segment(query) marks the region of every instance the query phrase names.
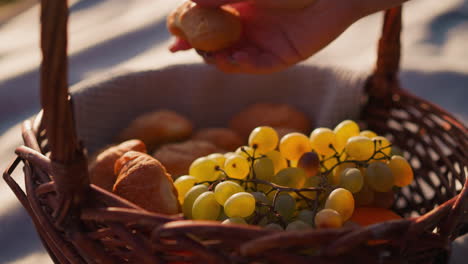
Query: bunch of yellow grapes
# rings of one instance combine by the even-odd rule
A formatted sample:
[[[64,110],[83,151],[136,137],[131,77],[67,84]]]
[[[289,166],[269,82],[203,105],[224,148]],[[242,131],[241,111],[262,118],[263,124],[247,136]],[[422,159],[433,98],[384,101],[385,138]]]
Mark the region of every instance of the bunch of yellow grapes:
[[[352,217],[355,207],[363,206],[391,206],[379,197],[390,197],[391,203],[393,195],[392,188],[409,185],[413,179],[413,171],[407,160],[401,156],[392,154],[391,143],[385,138],[369,130],[361,131],[356,121],[346,120],[337,125],[333,130],[326,128],[317,128],[308,136],[301,133],[290,133],[280,138],[274,128],[266,126],[256,127],[249,136],[248,145],[239,147],[235,152],[213,154],[199,158],[192,163],[187,175],[178,178],[174,183],[177,190],[185,218],[199,220],[216,220],[226,224],[253,224],[276,230],[298,230],[310,228],[334,228],[343,226]]]

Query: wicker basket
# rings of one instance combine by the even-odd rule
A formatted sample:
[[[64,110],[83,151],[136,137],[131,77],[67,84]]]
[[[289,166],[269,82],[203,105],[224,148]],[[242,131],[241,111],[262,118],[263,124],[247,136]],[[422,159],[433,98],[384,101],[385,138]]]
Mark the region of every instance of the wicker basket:
[[[32,122],[26,121],[22,127],[25,146],[17,148],[18,157],[4,173],[4,178],[31,217],[46,249],[55,263],[298,263],[338,263],[347,262],[356,256],[362,263],[446,263],[449,255],[451,242],[467,227],[461,220],[467,216],[468,191],[465,182],[468,169],[468,141],[467,128],[444,110],[401,89],[397,77],[400,53],[401,7],[387,11],[379,48],[377,67],[366,86],[368,100],[361,117],[371,129],[388,136],[404,151],[405,156],[415,164],[415,180],[411,186],[403,188],[397,195],[395,210],[405,216],[415,213],[421,216],[376,224],[366,227],[277,233],[254,226],[228,226],[206,221],[189,221],[148,212],[89,183],[85,153],[76,135],[71,104],[67,89],[67,1],[43,0],[41,12],[43,65],[41,71],[41,99],[43,110]],[[25,164],[24,169],[26,194],[10,176],[21,160]],[[304,250],[314,249],[315,255],[303,254]]]

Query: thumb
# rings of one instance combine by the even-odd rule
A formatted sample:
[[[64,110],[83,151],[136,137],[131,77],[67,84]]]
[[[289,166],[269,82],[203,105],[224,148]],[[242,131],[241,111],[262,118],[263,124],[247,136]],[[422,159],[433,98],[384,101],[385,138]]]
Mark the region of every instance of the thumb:
[[[236,3],[241,2],[246,0],[193,0],[191,1],[201,6],[208,7],[216,7],[228,4]]]

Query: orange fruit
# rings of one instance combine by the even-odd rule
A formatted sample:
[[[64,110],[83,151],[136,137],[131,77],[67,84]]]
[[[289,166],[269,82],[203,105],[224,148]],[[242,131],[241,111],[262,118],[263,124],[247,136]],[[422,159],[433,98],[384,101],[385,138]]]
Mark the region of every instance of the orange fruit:
[[[401,216],[392,211],[388,209],[383,208],[361,207],[355,209],[353,214],[349,220],[358,224],[362,226],[366,226],[386,221],[391,220],[401,219]]]
[[[401,219],[401,217],[389,209],[381,208],[363,207],[355,208],[355,209],[353,214],[349,220],[361,226],[366,226],[386,221],[391,220]],[[388,242],[385,240],[369,240],[368,243],[370,245],[375,245],[382,244]]]

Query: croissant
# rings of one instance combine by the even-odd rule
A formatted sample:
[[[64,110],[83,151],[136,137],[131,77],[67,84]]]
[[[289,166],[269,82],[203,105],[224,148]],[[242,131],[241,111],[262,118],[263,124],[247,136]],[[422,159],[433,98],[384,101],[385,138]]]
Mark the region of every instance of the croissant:
[[[112,191],[112,188],[116,180],[117,175],[114,174],[114,166],[117,159],[118,159],[125,153],[132,150],[142,152],[146,152],[146,147],[144,143],[140,140],[134,140],[136,139],[126,141],[118,145],[109,147],[98,154],[94,160],[90,162],[89,171],[89,175],[91,183],[96,185],[108,191]]]
[[[118,195],[149,211],[165,214],[176,214],[181,211],[177,191],[173,184],[173,180],[164,167],[160,162],[149,155],[139,152],[133,151],[129,151],[117,160],[115,164],[115,172],[117,179],[113,187],[113,192]]]

